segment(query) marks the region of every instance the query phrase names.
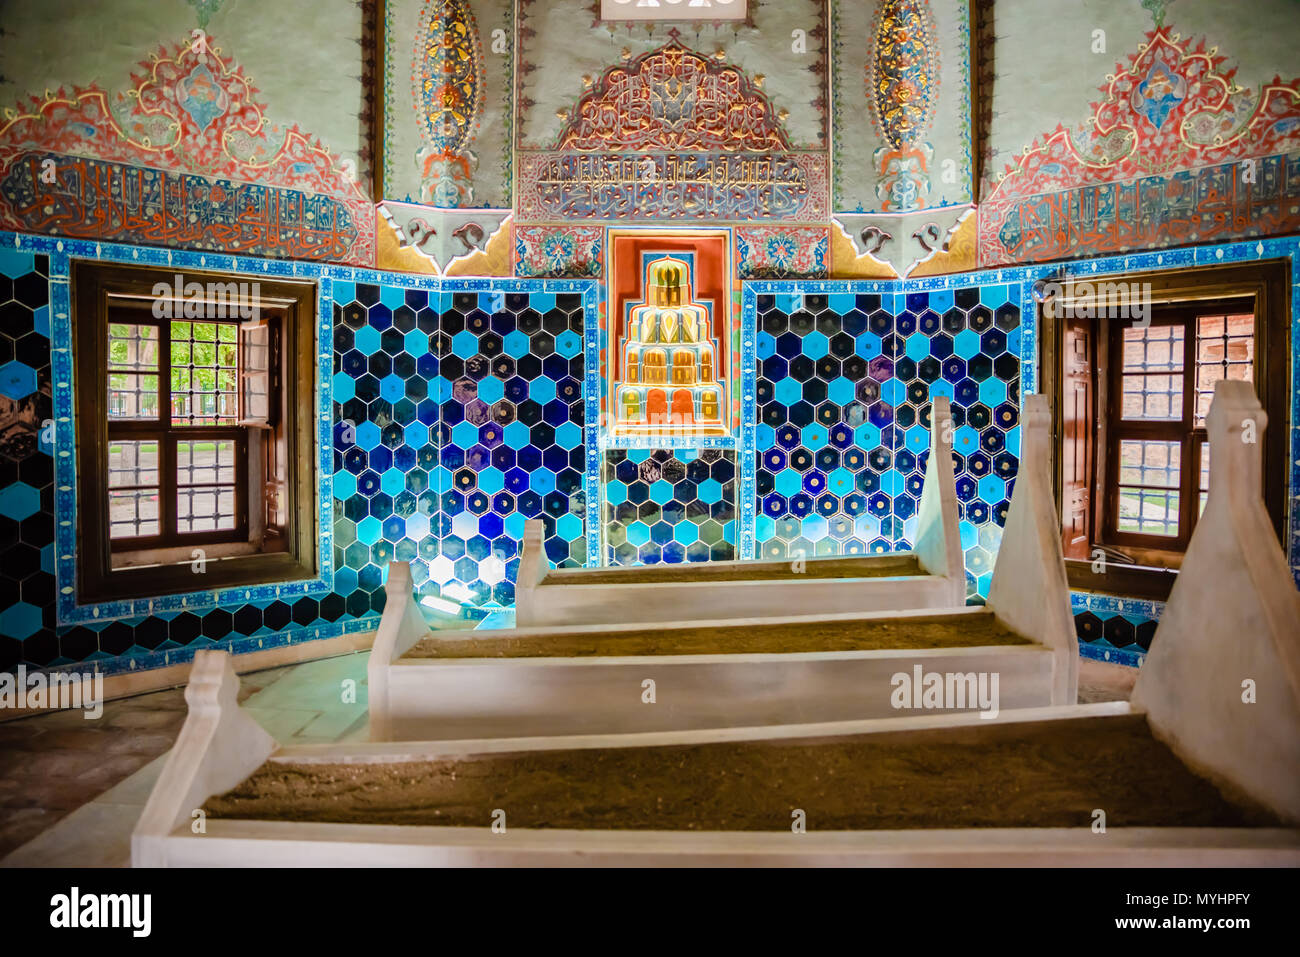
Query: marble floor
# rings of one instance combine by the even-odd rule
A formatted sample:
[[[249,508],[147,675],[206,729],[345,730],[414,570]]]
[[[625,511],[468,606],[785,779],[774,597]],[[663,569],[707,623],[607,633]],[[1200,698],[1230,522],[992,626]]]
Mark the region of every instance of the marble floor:
[[[87,722],[79,711],[49,714],[0,723],[0,867],[129,866],[131,832],[186,715],[183,687],[105,703],[103,717]],[[281,743],[333,742],[367,738],[366,673],[368,651],[241,675],[240,699],[245,708]],[[1080,703],[1128,699],[1137,676],[1136,669],[1081,658],[1079,690]],[[347,681],[355,682],[356,703],[345,702]]]

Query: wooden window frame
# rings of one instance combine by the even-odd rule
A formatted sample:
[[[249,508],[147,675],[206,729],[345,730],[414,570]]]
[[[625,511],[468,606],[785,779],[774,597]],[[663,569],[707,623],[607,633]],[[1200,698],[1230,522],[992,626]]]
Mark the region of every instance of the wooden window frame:
[[[1077,278],[1096,287],[1108,283],[1150,283],[1152,310],[1176,309],[1181,304],[1249,300],[1254,317],[1255,358],[1254,385],[1269,418],[1264,435],[1263,463],[1264,499],[1279,541],[1285,545],[1289,476],[1291,315],[1291,264],[1284,259],[1230,265]],[[1067,558],[1065,564],[1071,588],[1130,597],[1165,600],[1173,586],[1181,556],[1166,550],[1164,556],[1177,555],[1176,561],[1162,567],[1158,564],[1130,563],[1134,555],[1153,562],[1161,557],[1161,550],[1106,544],[1097,533],[1099,507],[1092,507],[1089,538],[1108,555],[1103,571],[1095,571],[1093,561]],[[1064,527],[1063,482],[1063,376],[1064,321],[1055,313],[1058,303],[1050,302],[1038,306],[1040,335],[1038,346],[1041,391],[1049,397],[1053,411],[1052,471],[1058,514]],[[1106,509],[1115,507],[1106,502],[1113,456],[1105,411],[1113,393],[1113,370],[1108,367],[1095,372],[1099,380],[1093,396],[1094,447],[1089,484],[1093,502]],[[1180,495],[1180,503],[1195,510],[1199,497],[1198,485]],[[1194,418],[1195,389],[1185,399],[1185,414]],[[1199,445],[1190,472],[1199,476]],[[1077,307],[1089,301],[1089,296],[1065,300]],[[1097,352],[1102,352],[1109,335],[1097,337]]]
[[[77,601],[83,604],[314,578],[319,567],[318,513],[315,488],[316,285],[185,269],[166,269],[73,260],[71,274],[77,485]],[[172,287],[178,274],[186,281],[221,283],[257,282],[261,308],[277,317],[278,363],[274,372],[278,396],[274,430],[242,421],[232,426],[171,426],[169,359],[170,321],[152,316],[153,290],[159,282]],[[123,439],[131,432],[159,440],[160,536],[113,541],[108,529],[108,487],[107,348],[111,296],[114,321],[134,304],[142,307],[139,323],[159,326],[159,420],[114,423],[114,435]],[[176,503],[168,500],[167,489],[174,491],[175,469],[166,467],[163,445],[167,437],[212,437],[231,434],[243,446],[236,470],[236,529],[166,535],[162,515]],[[254,483],[248,446],[258,443],[258,462],[273,470],[276,487]],[[143,563],[114,566],[113,556],[127,549],[144,556]],[[191,549],[199,546],[210,553],[198,574],[192,566]],[[263,512],[272,508],[278,518],[270,528]]]

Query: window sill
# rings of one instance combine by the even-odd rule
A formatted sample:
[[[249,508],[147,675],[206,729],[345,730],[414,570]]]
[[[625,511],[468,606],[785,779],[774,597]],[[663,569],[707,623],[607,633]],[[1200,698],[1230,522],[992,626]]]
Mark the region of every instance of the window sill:
[[[209,592],[242,587],[250,587],[316,577],[317,573],[314,561],[301,561],[286,552],[276,552],[217,559],[209,558],[198,572],[189,560],[176,564],[120,568],[99,581],[80,581],[77,593],[78,604],[90,604],[123,599],[158,598],[173,594],[184,594],[198,591]]]
[[[1072,590],[1095,592],[1118,596],[1163,601],[1167,600],[1178,574],[1176,569],[1121,564],[1111,561],[1106,561],[1105,570],[1101,572],[1093,571],[1093,562],[1077,559],[1066,559],[1067,582]]]

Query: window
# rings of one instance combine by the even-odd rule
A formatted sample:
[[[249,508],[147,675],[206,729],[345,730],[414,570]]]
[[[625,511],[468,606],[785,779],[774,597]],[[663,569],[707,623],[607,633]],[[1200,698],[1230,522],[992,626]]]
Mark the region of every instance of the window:
[[[311,285],[76,262],[73,270],[79,537],[78,598],[84,602],[219,588],[312,576],[316,566],[315,498],[313,493],[314,289]]]
[[[1149,284],[1149,311],[1136,318],[1131,310],[1108,310],[1098,297],[1106,281],[1062,287],[1065,295],[1043,306],[1043,389],[1055,399],[1055,421],[1059,441],[1055,473],[1062,518],[1062,543],[1072,587],[1143,597],[1165,598],[1208,496],[1210,451],[1204,422],[1217,381],[1228,378],[1254,382],[1270,419],[1264,435],[1264,495],[1281,540],[1284,516],[1289,408],[1286,364],[1290,354],[1286,265],[1279,262],[1170,273],[1112,277],[1129,288]]]
[[[1106,484],[1110,506],[1106,511],[1104,543],[1174,551],[1184,550],[1203,507],[1208,485],[1208,449],[1205,420],[1216,382],[1225,378],[1253,381],[1255,352],[1255,319],[1250,299],[1162,306],[1156,309],[1148,325],[1111,322],[1108,364],[1113,376],[1108,414],[1110,472]]]

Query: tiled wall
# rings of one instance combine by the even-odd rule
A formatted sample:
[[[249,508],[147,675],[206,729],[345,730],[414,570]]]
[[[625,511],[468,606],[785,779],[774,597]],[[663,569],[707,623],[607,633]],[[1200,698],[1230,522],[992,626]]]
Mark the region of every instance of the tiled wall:
[[[884,552],[910,546],[928,456],[930,398],[940,394],[952,399],[957,476],[966,564],[972,590],[987,594],[1019,450],[1020,284],[998,283],[908,294],[806,292],[801,295],[759,293],[756,298],[759,421],[755,451],[760,515],[756,522],[757,555],[768,558]]]
[[[736,558],[736,452],[722,449],[616,449],[605,452],[603,483],[605,507],[606,564],[618,565],[654,564],[689,561],[730,560]]]
[[[471,606],[510,605],[524,519],[543,517],[551,562],[568,565],[834,554],[904,547],[910,542],[927,452],[929,399],[940,392],[953,398],[963,542],[971,591],[986,594],[1018,461],[1020,399],[1035,390],[1036,314],[1030,291],[1047,266],[911,281],[753,281],[742,285],[738,348],[743,427],[726,448],[606,448],[595,421],[599,372],[598,286],[580,280],[455,280],[0,234],[0,580],[0,667],[96,662],[107,672],[185,661],[197,648],[219,646],[239,652],[375,627],[388,560],[411,559],[418,588]],[[75,511],[67,275],[71,256],[318,281],[323,571],[314,581],[85,606],[75,604]],[[1149,645],[1160,603],[1076,592],[1072,599],[1084,653],[1132,663]],[[1073,276],[1284,257],[1293,263],[1300,243],[1289,239],[1153,253],[1063,266]],[[1290,564],[1300,571],[1300,517],[1292,509]],[[1293,295],[1293,341],[1300,332],[1300,297]],[[1291,461],[1300,461],[1300,430],[1294,430]],[[1300,493],[1300,466],[1293,466],[1292,497]]]
[[[547,523],[551,558],[569,564],[585,562],[585,412],[582,390],[584,324],[595,317],[594,283],[550,280],[438,280],[349,269],[0,234],[0,354],[0,670],[18,665],[56,667],[91,662],[106,673],[155,667],[189,659],[200,648],[221,647],[240,652],[374,628],[384,604],[387,561],[410,558],[421,591],[448,595],[469,605],[511,604],[523,518],[540,514]],[[86,606],[75,604],[75,506],[70,397],[76,384],[71,360],[67,278],[70,258],[91,258],[312,280],[319,283],[322,569],[317,580]]]

